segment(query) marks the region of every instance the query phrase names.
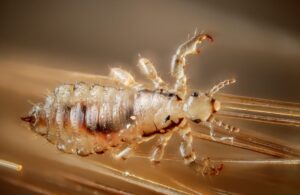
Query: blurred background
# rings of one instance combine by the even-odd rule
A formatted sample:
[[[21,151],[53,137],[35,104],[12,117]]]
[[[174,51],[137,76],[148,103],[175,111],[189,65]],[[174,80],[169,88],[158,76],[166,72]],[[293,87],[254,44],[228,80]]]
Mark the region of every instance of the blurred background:
[[[133,1],[30,1],[0,1],[0,105],[2,109],[0,116],[0,158],[19,163],[24,166],[23,171],[18,173],[0,167],[1,181],[0,191],[22,193],[105,193],[170,193],[175,191],[162,191],[139,185],[134,182],[129,182],[116,173],[118,177],[106,175],[103,167],[108,166],[121,173],[128,171],[138,177],[163,184],[162,189],[177,189],[176,193],[221,193],[221,192],[242,194],[265,193],[279,194],[286,193],[295,194],[300,191],[299,185],[300,166],[229,166],[223,175],[208,179],[194,173],[183,165],[181,161],[171,163],[167,161],[156,167],[152,165],[145,159],[136,158],[123,162],[116,162],[107,155],[89,157],[85,158],[61,153],[56,148],[41,137],[37,137],[20,122],[19,117],[25,114],[31,106],[27,101],[42,102],[47,91],[60,84],[88,79],[90,75],[107,75],[110,67],[117,66],[128,70],[139,80],[144,79],[139,74],[136,66],[139,54],[152,60],[163,78],[169,82],[173,82],[169,75],[171,58],[177,47],[198,29],[212,35],[215,41],[205,46],[200,56],[189,58],[189,66],[187,70],[190,87],[204,90],[225,79],[235,77],[238,83],[225,89],[225,93],[294,102],[300,102],[300,39],[299,2],[291,0],[285,1],[266,0],[262,1],[240,1],[236,0],[218,1],[214,0],[206,1],[197,0]],[[237,121],[235,125],[254,129],[265,137],[271,137],[294,148],[299,148],[300,133],[298,128],[250,124]],[[221,145],[197,141],[200,154],[225,158],[244,157],[251,159],[264,158],[263,155]],[[175,139],[168,150],[172,155],[177,155],[179,141]],[[125,191],[107,191],[107,187]],[[150,143],[145,148],[142,152],[151,147]]]

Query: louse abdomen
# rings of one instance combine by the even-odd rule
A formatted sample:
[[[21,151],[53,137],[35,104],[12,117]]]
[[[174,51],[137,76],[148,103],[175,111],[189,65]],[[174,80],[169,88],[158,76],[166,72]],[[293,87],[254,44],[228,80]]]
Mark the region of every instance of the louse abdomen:
[[[123,137],[119,135],[120,130],[128,128],[133,122],[131,118],[133,114],[133,108],[134,94],[128,90],[118,89],[110,87],[105,87],[97,85],[89,86],[83,83],[79,83],[74,85],[63,85],[56,88],[54,92],[47,97],[44,104],[38,104],[33,107],[29,116],[21,118],[25,121],[29,122],[32,129],[38,133],[43,135],[51,142],[57,145],[59,149],[69,153],[77,153],[81,155],[85,155],[96,152],[101,152],[110,147],[119,145]]]

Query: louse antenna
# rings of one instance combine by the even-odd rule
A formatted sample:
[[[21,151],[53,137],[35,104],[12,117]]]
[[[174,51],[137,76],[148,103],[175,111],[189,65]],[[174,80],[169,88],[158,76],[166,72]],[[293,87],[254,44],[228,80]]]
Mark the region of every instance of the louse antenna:
[[[228,79],[221,82],[214,86],[208,91],[207,95],[211,97],[216,93],[222,89],[227,86],[235,83],[236,81],[236,79],[232,78],[233,79]]]

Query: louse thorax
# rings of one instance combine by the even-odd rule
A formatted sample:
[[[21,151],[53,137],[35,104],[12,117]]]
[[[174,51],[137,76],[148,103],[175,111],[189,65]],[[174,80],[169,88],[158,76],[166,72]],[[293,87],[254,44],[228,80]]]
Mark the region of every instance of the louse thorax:
[[[136,122],[137,122],[138,126],[142,129],[145,135],[154,135],[158,130],[162,130],[163,133],[164,129],[168,127],[172,121],[177,122],[179,118],[182,118],[182,107],[180,103],[176,98],[175,94],[169,93],[161,93],[156,91],[148,90],[142,90],[137,93],[135,98],[134,105],[134,114],[137,118]]]
[[[198,123],[207,121],[212,114],[220,110],[221,108],[221,103],[208,95],[203,93],[193,92],[186,100],[184,104],[183,109],[186,115],[186,117],[194,122]]]

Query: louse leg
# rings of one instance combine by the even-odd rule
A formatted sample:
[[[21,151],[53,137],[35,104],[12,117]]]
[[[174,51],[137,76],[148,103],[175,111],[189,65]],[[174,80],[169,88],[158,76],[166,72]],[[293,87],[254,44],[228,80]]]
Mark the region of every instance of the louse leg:
[[[175,55],[173,56],[171,66],[171,74],[174,78],[175,76],[176,82],[174,88],[174,89],[179,96],[183,99],[185,98],[187,91],[187,78],[185,74],[185,70],[184,69],[186,65],[186,56],[193,54],[198,54],[200,53],[200,49],[198,48],[198,44],[200,44],[205,40],[213,41],[211,40],[213,40],[211,36],[206,34],[199,33],[195,33],[195,35],[190,39],[186,42],[179,46],[177,50]]]
[[[213,126],[214,122],[215,119],[211,117],[207,122],[203,123],[204,124],[209,128],[210,132],[210,136],[212,140],[217,141],[227,141],[227,140],[231,142],[232,144],[234,140],[234,137],[227,137],[229,136],[221,137],[217,137],[215,133],[214,128]]]
[[[153,64],[149,59],[140,57],[138,64],[138,66],[142,74],[146,76],[147,78],[151,80],[153,84],[156,89],[162,89],[166,88],[166,83],[159,77],[157,72]]]
[[[153,151],[151,154],[150,159],[151,162],[158,163],[162,160],[164,154],[165,148],[168,142],[172,136],[173,132],[171,131],[165,134],[160,135]]]
[[[186,164],[189,164],[194,161],[195,161],[196,157],[195,152],[194,152],[192,144],[193,144],[193,140],[192,131],[190,126],[188,123],[184,125],[186,126],[181,127],[181,128],[179,131],[180,137],[181,135],[182,141],[180,147],[180,153],[184,160],[185,165]]]
[[[203,176],[210,175],[218,175],[223,168],[223,164],[222,163],[218,164],[211,162],[209,158],[204,158],[200,160],[196,160],[196,155],[193,149],[192,144],[193,142],[192,131],[189,125],[190,124],[187,124],[179,130],[180,134],[182,138],[182,142],[180,146],[180,151],[181,155],[184,159],[184,163],[188,165],[198,172],[201,172]]]
[[[132,143],[134,144],[127,145],[124,149],[119,152],[115,154],[114,153],[114,158],[116,159],[120,159],[127,160],[128,158],[136,148],[138,144],[136,143]]]
[[[142,142],[146,142],[154,138],[154,136],[146,138],[139,138],[139,139],[134,141],[131,143],[127,143],[123,149],[121,149],[121,151],[117,153],[113,154],[113,157],[116,159],[120,159],[127,160],[131,154],[135,151],[139,144],[144,143]]]
[[[120,68],[111,68],[109,76],[111,77],[116,81],[121,84],[127,87],[139,89],[142,88],[142,85],[136,82],[133,76],[128,72]]]
[[[225,80],[212,87],[212,90],[211,88],[207,94],[209,94],[207,95],[211,97],[212,96],[220,90],[225,87],[236,82],[236,80],[234,79],[229,79]]]

